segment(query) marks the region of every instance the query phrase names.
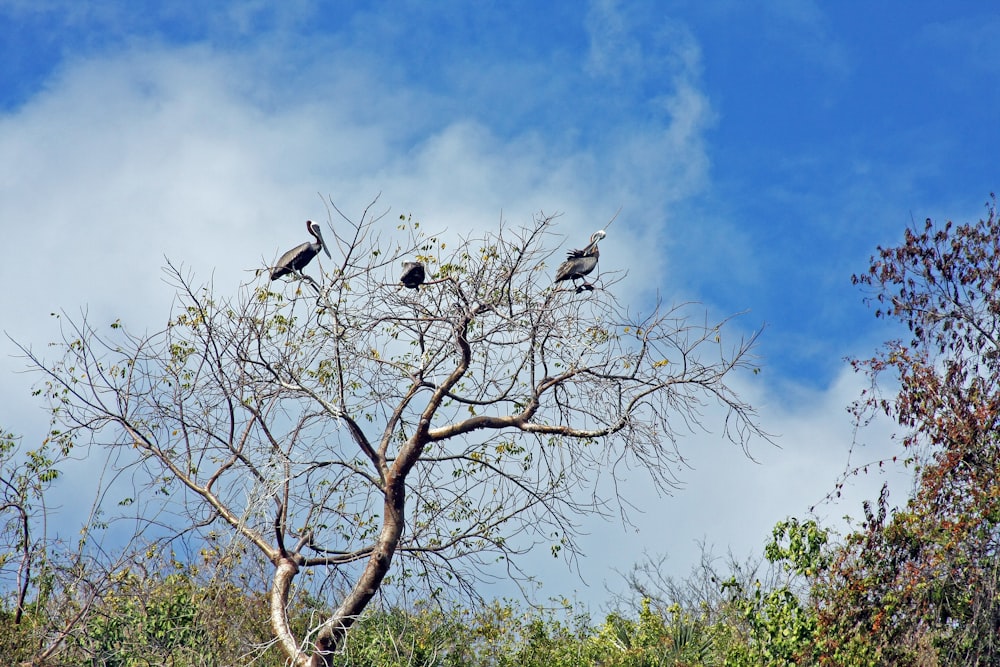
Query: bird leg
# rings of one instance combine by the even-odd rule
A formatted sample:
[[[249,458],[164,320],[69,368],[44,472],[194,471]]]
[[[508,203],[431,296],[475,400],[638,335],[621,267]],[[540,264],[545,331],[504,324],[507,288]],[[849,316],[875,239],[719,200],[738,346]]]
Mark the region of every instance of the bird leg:
[[[307,282],[316,292],[319,296],[323,293],[317,281],[307,274],[301,271],[300,271],[295,274],[304,282]]]

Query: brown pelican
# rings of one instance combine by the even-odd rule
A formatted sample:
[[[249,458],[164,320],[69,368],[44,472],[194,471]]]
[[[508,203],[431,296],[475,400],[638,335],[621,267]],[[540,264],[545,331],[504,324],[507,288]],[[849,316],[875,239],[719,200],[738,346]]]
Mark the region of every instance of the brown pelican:
[[[425,277],[425,266],[420,262],[408,261],[402,263],[403,271],[400,281],[406,288],[419,289],[420,285],[424,283]]]
[[[557,282],[568,280],[572,280],[575,286],[578,278],[584,280],[583,284],[576,287],[577,294],[583,290],[593,290],[594,286],[586,281],[584,277],[592,272],[597,265],[599,256],[598,242],[607,236],[604,230],[599,230],[591,236],[589,244],[584,249],[568,251],[567,258],[557,269],[555,280]]]
[[[276,265],[271,271],[270,276],[271,281],[292,273],[300,273],[304,268],[322,249],[328,257],[332,257],[321,235],[320,224],[307,219],[306,224],[308,232],[317,239],[315,243],[303,243],[288,251],[281,256]]]

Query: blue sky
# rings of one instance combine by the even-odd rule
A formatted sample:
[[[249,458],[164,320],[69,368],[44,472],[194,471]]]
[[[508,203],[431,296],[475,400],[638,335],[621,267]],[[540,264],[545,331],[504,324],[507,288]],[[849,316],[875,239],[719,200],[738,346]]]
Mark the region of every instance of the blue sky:
[[[602,249],[602,268],[630,270],[623,294],[640,308],[658,294],[668,302],[699,301],[714,318],[747,310],[736,325],[748,333],[766,323],[760,346],[763,374],[740,380],[782,449],[756,444],[754,464],[710,433],[682,443],[688,487],[662,499],[636,477],[637,531],[601,524],[590,525],[584,587],[559,564],[538,563],[549,592],[599,600],[609,567],[623,567],[615,543],[635,555],[667,552],[681,575],[695,558],[697,539],[741,554],[760,547],[774,521],[804,512],[828,491],[845,464],[852,434],[845,408],[863,383],[846,369],[844,356],[866,354],[894,331],[874,319],[850,280],[879,245],[895,243],[912,219],[977,219],[998,181],[1000,61],[994,45],[1000,14],[991,3],[736,2],[316,2],[200,4],[0,0],[0,220],[10,259],[2,265],[6,333],[40,348],[59,334],[48,313],[61,309],[153,328],[164,321],[172,300],[158,270],[167,256],[223,290],[299,239],[303,218],[326,218],[320,194],[355,212],[378,193],[390,209],[452,232],[529,220],[538,210],[563,212],[559,229],[574,246],[623,208]],[[37,439],[46,424],[12,344],[3,339],[0,426]],[[857,510],[860,498],[875,495],[881,479],[862,479],[845,502],[821,511],[831,520]],[[889,451],[887,424],[863,434],[865,459]]]

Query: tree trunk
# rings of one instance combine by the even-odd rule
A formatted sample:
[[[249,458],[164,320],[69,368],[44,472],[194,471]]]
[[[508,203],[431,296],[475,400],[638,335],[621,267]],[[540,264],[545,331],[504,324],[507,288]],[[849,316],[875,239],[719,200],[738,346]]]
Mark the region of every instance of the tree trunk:
[[[273,581],[270,603],[271,625],[276,637],[284,652],[292,661],[293,665],[305,666],[306,660],[291,632],[286,612],[290,587],[293,579],[299,570],[297,563],[291,558],[286,556],[277,561]]]
[[[331,617],[323,624],[315,638],[311,657],[306,658],[291,633],[285,612],[291,583],[299,568],[292,558],[286,558],[278,562],[272,590],[271,611],[272,626],[286,655],[297,665],[312,667],[331,667],[333,653],[341,647],[347,632],[363,611],[378,590],[387,572],[404,528],[405,478],[394,472],[386,476],[386,484],[383,526],[374,549],[363,572],[355,586]]]

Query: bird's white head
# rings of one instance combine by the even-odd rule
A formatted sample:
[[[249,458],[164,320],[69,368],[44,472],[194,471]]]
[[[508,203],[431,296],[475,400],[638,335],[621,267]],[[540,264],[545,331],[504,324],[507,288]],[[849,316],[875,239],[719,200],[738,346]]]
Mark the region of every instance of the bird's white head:
[[[591,238],[591,242],[596,242],[601,240],[606,237],[606,232],[603,230],[598,230],[593,234]]]

